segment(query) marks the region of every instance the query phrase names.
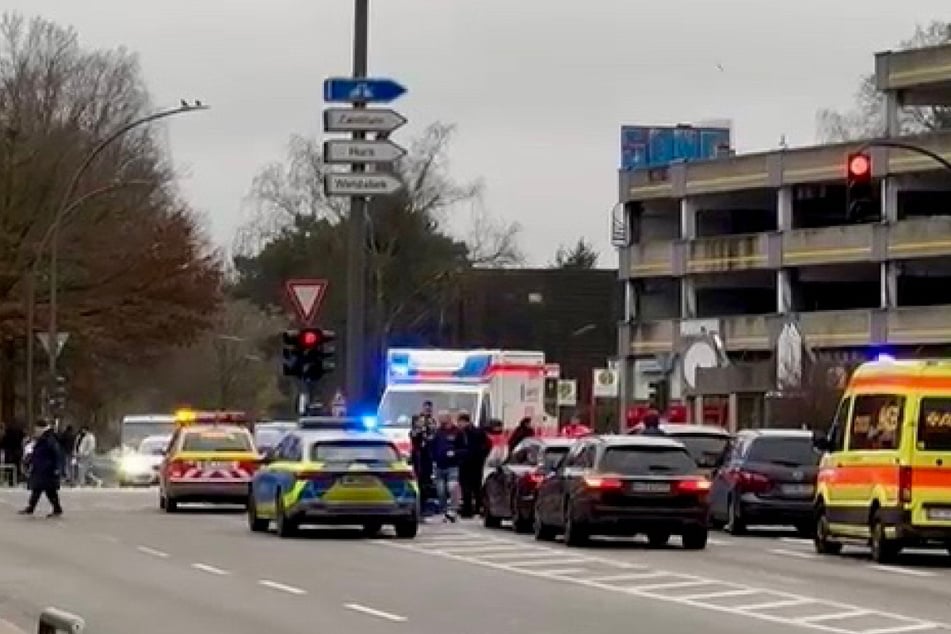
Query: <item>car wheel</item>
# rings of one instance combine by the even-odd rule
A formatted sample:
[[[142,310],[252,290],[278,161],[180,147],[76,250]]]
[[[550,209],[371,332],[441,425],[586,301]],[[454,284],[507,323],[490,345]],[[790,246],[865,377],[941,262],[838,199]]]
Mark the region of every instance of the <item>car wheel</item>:
[[[258,517],[256,505],[254,498],[249,496],[249,499],[247,505],[247,513],[249,529],[253,532],[264,532],[268,529],[269,521]]]
[[[800,537],[808,539],[814,537],[815,525],[811,523],[802,522],[796,525],[796,530]]]
[[[382,523],[372,522],[363,524],[362,529],[364,536],[369,537],[373,537],[378,535],[382,529]]]
[[[708,528],[701,526],[695,526],[686,528],[682,536],[682,541],[684,549],[691,550],[702,550],[706,547],[708,539]]]
[[[666,546],[670,537],[670,533],[657,531],[653,531],[647,534],[648,542],[651,548],[658,548]]]
[[[167,502],[165,496],[160,493],[159,498],[159,509],[161,510],[165,510]]]
[[[286,512],[284,508],[283,497],[281,492],[277,491],[275,498],[275,525],[277,535],[282,538],[287,538],[295,536],[297,532],[297,526],[291,519],[286,516]]]
[[[174,513],[178,511],[178,504],[176,500],[169,496],[164,497],[164,510],[168,513]]]
[[[553,528],[543,523],[540,515],[536,509],[533,519],[533,530],[534,536],[537,541],[552,541],[555,537],[557,533]]]
[[[397,538],[404,539],[411,539],[417,536],[419,524],[417,516],[414,516],[410,519],[401,521],[394,524],[394,528]]]
[[[883,564],[891,563],[897,558],[901,548],[900,542],[887,538],[885,534],[885,527],[878,511],[873,514],[870,529],[870,543],[872,559],[878,563]]]
[[[518,512],[513,516],[512,525],[513,531],[518,534],[525,534],[533,532],[533,522],[532,518],[526,518],[519,512]]]
[[[564,535],[565,544],[569,546],[583,546],[588,542],[589,534],[585,526],[579,523],[572,518],[570,506],[565,512]]]
[[[829,555],[836,555],[840,553],[843,547],[842,543],[831,540],[831,531],[827,515],[823,506],[819,506],[816,511],[816,525],[813,538],[815,550],[818,554]]]
[[[747,531],[747,527],[745,521],[741,516],[740,505],[736,502],[735,498],[731,496],[728,501],[728,521],[725,530],[733,535],[744,535]]]
[[[494,516],[491,512],[491,506],[489,503],[489,497],[484,495],[483,498],[483,523],[485,528],[496,529],[501,527],[501,518]]]

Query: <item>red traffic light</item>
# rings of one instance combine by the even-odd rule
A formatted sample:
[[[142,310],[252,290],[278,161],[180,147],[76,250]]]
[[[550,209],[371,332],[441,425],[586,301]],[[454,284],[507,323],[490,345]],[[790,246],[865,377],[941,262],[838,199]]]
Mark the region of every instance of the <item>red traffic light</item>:
[[[306,348],[311,348],[319,344],[321,340],[321,333],[317,330],[305,330],[300,333],[299,341],[302,346]]]
[[[871,160],[868,154],[851,154],[848,158],[847,168],[849,179],[861,180],[868,179],[871,175]]]

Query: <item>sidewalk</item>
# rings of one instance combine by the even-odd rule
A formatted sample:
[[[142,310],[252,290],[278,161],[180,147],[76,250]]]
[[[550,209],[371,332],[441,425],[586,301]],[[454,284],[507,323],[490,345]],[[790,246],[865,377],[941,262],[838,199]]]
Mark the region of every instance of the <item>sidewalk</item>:
[[[26,634],[26,632],[8,621],[7,621],[0,617],[0,634]]]

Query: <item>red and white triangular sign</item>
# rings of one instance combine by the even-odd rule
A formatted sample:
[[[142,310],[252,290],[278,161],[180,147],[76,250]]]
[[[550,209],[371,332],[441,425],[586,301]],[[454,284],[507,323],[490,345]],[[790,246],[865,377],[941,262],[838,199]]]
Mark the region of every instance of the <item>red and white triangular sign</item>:
[[[285,284],[287,294],[300,321],[305,324],[310,324],[318,313],[326,292],[328,284],[327,279],[297,279],[288,280]]]

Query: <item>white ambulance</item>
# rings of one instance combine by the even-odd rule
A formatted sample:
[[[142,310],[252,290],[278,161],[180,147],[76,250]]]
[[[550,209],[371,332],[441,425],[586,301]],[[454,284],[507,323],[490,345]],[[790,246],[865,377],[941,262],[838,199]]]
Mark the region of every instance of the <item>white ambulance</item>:
[[[452,412],[468,411],[475,425],[486,425],[490,419],[501,419],[506,432],[516,427],[521,418],[530,417],[536,430],[541,431],[551,427],[557,428],[557,421],[546,416],[544,410],[544,384],[546,367],[544,353],[538,351],[413,349],[388,349],[386,369],[386,387],[379,406],[377,419],[382,431],[402,445],[407,441],[412,417],[420,413],[424,402],[432,401],[434,414],[444,410]]]

